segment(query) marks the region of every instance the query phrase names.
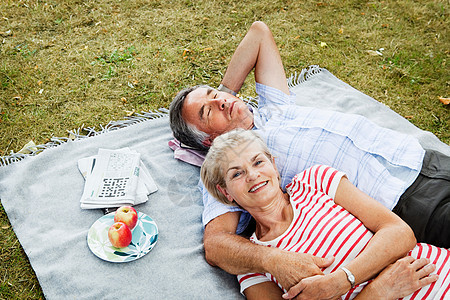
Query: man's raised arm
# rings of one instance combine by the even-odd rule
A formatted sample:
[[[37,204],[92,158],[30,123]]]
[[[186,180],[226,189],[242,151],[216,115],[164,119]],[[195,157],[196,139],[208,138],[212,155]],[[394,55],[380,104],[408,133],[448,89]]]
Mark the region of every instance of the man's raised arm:
[[[265,23],[258,21],[252,24],[249,30],[235,51],[228,66],[222,82],[223,85],[235,92],[239,92],[242,85],[250,72],[254,69],[254,73],[256,82],[278,89],[289,95],[289,90],[284,69],[280,55],[271,31]]]
[[[240,215],[240,212],[229,212],[214,219],[206,225],[204,235],[204,244],[206,260],[213,266],[217,266],[232,274],[243,274],[251,272],[263,273],[267,272],[272,274],[287,289],[299,282],[302,279],[313,275],[322,274],[320,268],[326,267],[332,263],[333,259],[328,258],[324,259],[307,254],[289,252],[278,249],[254,244],[245,238],[235,234]]]

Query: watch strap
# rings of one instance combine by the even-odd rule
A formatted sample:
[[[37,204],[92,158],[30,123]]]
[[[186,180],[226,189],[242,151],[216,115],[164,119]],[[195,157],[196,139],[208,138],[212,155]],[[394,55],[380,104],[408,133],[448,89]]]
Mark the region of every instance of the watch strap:
[[[222,84],[220,84],[218,88],[219,91],[223,91],[233,95],[234,96],[238,95],[237,94],[236,92],[230,89],[224,85]]]

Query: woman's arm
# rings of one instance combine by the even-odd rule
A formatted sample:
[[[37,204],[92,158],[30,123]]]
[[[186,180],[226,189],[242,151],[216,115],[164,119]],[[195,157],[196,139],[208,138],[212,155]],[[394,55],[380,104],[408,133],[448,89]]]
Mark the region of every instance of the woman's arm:
[[[207,224],[204,233],[204,244],[206,260],[213,266],[217,266],[232,274],[259,273],[270,273],[275,276],[282,286],[288,288],[296,284],[302,279],[306,277],[322,273],[320,268],[330,266],[334,259],[316,257],[308,254],[289,252],[276,248],[257,245],[251,242],[247,239],[235,234],[240,214],[239,212],[229,212],[214,219]]]
[[[405,255],[415,246],[416,242],[413,232],[406,223],[393,213],[376,201],[358,189],[345,177],[340,180],[335,197],[335,202],[347,210],[362,222],[374,235],[362,252],[352,261],[344,267],[351,271],[355,278],[355,283],[358,284],[376,276],[382,270],[387,266]],[[298,299],[313,299],[318,296],[320,291],[320,297],[331,298],[342,295],[351,289],[351,285],[344,270],[339,269],[334,272],[325,276],[318,276],[304,280],[290,290],[286,298],[291,298],[301,292]]]
[[[416,244],[416,240],[413,232],[409,226],[401,219],[378,202],[358,189],[346,178],[342,178],[336,192],[335,202],[343,207],[361,221],[374,235],[362,253],[346,266],[355,276],[356,283],[361,283],[372,278],[387,266],[408,253]]]
[[[436,281],[439,278],[437,274],[429,275],[435,270],[436,266],[430,263],[429,259],[424,258],[418,259],[408,256],[406,256],[387,267],[354,298],[358,300],[373,299],[392,300],[407,296],[419,289]]]

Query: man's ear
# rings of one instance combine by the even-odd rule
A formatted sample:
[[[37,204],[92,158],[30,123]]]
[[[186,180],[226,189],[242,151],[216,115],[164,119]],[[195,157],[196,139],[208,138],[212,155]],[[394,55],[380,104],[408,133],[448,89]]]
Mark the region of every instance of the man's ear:
[[[216,186],[216,187],[230,202],[234,202],[234,200],[232,196],[227,192],[226,188],[222,188],[218,183]]]
[[[213,139],[210,135],[209,137],[204,140],[203,140],[202,144],[207,147],[211,147],[213,140]]]

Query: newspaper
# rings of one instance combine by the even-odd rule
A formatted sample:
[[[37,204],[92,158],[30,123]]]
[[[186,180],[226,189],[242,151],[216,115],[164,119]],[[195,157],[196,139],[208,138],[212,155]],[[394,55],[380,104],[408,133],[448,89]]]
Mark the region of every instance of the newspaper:
[[[85,187],[80,202],[81,208],[85,209],[108,208],[117,207],[125,205],[135,205],[143,203],[147,201],[148,195],[154,192],[158,189],[148,170],[140,159],[140,154],[127,148],[123,148],[118,150],[99,149],[98,154],[94,156],[83,158],[78,161],[78,167],[85,180]]]

